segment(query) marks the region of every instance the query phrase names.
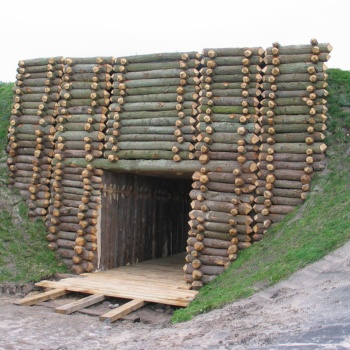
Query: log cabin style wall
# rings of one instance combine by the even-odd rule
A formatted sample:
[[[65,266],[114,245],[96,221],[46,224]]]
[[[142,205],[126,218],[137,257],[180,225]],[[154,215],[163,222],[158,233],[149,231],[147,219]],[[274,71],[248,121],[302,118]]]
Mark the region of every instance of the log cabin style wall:
[[[43,218],[48,229],[49,248],[56,251],[75,273],[89,272],[99,268],[108,268],[187,250],[184,268],[186,281],[199,288],[219,274],[236,259],[239,250],[249,247],[254,241],[262,239],[268,228],[306,200],[313,172],[324,169],[326,105],[326,62],[332,47],[312,39],[310,45],[282,46],[276,43],[266,50],[259,47],[245,48],[204,49],[202,54],[194,52],[154,54],[124,57],[64,58],[60,57],[26,60],[19,63],[9,134],[8,155],[10,181],[28,202],[31,218]],[[185,233],[187,214],[190,219]]]

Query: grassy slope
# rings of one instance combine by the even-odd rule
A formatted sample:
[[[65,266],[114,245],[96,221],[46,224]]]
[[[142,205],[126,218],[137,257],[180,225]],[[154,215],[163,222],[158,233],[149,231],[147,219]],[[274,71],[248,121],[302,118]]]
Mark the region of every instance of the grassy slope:
[[[197,314],[206,312],[238,299],[250,296],[257,291],[272,285],[286,278],[299,269],[317,260],[348,241],[350,237],[350,186],[349,182],[350,164],[349,140],[350,120],[350,72],[332,69],[329,74],[330,93],[329,97],[328,144],[328,167],[322,174],[318,174],[313,182],[312,193],[303,206],[292,213],[282,222],[272,228],[261,242],[255,244],[250,248],[241,252],[239,258],[230,268],[208,285],[202,288],[197,298],[188,308],[177,310],[174,315],[172,321],[176,322],[188,320]]]
[[[12,83],[0,83],[0,282],[17,282],[24,283],[32,281],[36,281],[60,271],[65,271],[65,269],[55,257],[54,253],[47,249],[46,233],[46,229],[41,221],[32,222],[27,219],[27,207],[15,190],[7,188],[7,178],[6,157],[3,150],[5,149],[7,142],[7,132],[12,101]]]

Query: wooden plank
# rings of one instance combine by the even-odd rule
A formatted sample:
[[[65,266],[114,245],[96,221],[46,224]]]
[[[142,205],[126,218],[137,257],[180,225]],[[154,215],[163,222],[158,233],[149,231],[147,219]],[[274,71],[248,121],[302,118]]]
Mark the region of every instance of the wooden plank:
[[[69,314],[82,309],[86,307],[90,306],[104,300],[106,296],[98,294],[94,294],[81,299],[62,306],[55,308],[55,312],[62,314]]]
[[[124,316],[129,314],[145,305],[145,301],[137,299],[136,299],[129,302],[100,316],[99,320],[102,321],[108,320],[111,322],[113,322],[123,317]]]
[[[28,306],[32,305],[45,301],[49,299],[54,299],[63,295],[70,293],[70,291],[69,291],[64,288],[57,288],[52,290],[38,294],[21,299],[15,302],[14,304],[24,306]]]
[[[62,284],[52,281],[43,281],[35,284],[42,287],[51,287],[57,288],[64,285],[66,289],[75,292],[94,294],[103,294],[110,297],[129,299],[141,299],[150,302],[186,307],[194,298],[196,294],[194,291],[186,291],[179,289],[179,294],[170,296],[167,294],[175,290],[161,290],[154,290],[150,292],[146,292],[140,288],[138,291],[133,291],[133,286],[126,286],[122,289],[116,288],[111,288],[110,286],[98,285],[90,285],[91,280],[89,284]],[[185,291],[189,294],[184,294]]]

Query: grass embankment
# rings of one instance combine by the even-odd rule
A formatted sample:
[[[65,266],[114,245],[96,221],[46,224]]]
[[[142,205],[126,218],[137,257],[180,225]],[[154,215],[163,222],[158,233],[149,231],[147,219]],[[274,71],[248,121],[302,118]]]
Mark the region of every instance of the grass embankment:
[[[241,298],[247,297],[262,289],[272,285],[286,278],[299,269],[318,260],[335,249],[346,243],[350,237],[350,185],[349,181],[350,165],[350,147],[348,143],[350,139],[350,73],[333,68],[329,73],[330,94],[328,98],[329,118],[327,123],[328,127],[328,165],[326,170],[314,178],[311,193],[304,205],[297,209],[267,233],[263,241],[256,243],[250,248],[241,252],[239,258],[230,268],[208,285],[201,289],[196,300],[185,309],[176,310],[172,322],[179,322],[191,319],[195,315],[214,309]]]
[[[55,254],[47,249],[46,233],[46,229],[42,221],[32,222],[28,220],[28,211],[27,207],[16,191],[8,187],[7,183],[8,179],[6,163],[6,156],[4,150],[7,143],[7,132],[11,110],[12,99],[13,95],[12,91],[13,83],[0,83],[0,282],[14,282],[23,283],[36,281],[60,271],[67,271],[55,257]]]

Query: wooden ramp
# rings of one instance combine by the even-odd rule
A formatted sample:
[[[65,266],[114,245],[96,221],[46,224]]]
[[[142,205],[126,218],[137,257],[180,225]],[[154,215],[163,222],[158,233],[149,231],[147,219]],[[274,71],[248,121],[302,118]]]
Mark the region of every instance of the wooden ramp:
[[[176,306],[186,307],[195,297],[198,292],[190,289],[190,286],[184,282],[182,267],[184,263],[184,254],[176,254],[178,255],[159,259],[150,260],[140,263],[99,272],[83,274],[77,277],[67,278],[57,281],[41,281],[35,285],[52,289],[46,292],[19,300],[16,304],[21,305],[31,305],[72,292],[76,292],[90,294],[87,297],[69,304],[56,308],[56,312],[68,314],[86,307],[90,306],[103,300],[107,297],[112,297],[132,300],[127,303],[101,316],[100,320],[109,320],[112,322],[145,305],[146,302],[158,303]]]

